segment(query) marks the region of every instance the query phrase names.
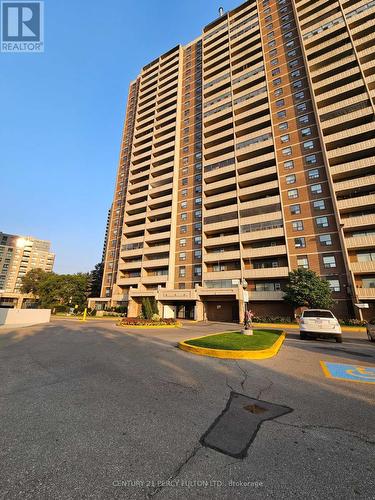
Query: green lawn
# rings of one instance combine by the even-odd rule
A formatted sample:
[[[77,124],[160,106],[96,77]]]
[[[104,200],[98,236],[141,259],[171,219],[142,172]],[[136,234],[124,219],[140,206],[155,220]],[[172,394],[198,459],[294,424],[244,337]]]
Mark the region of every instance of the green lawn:
[[[239,332],[229,332],[207,336],[192,340],[185,341],[186,344],[206,348],[232,350],[262,350],[270,347],[275,343],[282,331],[280,330],[254,330],[254,334],[251,336],[244,335]]]

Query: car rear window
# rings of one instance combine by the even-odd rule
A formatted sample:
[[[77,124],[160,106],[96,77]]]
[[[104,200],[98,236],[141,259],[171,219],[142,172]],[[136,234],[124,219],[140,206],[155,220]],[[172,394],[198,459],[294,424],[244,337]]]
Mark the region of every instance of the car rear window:
[[[310,311],[305,311],[303,312],[303,316],[304,318],[309,317],[331,318],[333,318],[334,317],[332,313],[329,311],[320,311],[312,310]]]

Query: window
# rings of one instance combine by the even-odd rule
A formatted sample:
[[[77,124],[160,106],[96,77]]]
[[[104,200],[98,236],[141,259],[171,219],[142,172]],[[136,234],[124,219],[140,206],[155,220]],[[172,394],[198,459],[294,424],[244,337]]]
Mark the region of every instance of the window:
[[[292,223],[292,227],[294,231],[303,231],[304,228],[303,221],[295,221]]]
[[[291,38],[293,37],[293,33],[292,32],[288,32],[284,34],[284,39],[286,39],[286,40]]]
[[[290,156],[292,153],[292,148],[290,147],[286,147],[288,148],[283,148],[282,150],[282,154],[285,156]]]
[[[202,175],[200,174],[196,174],[195,177],[195,182],[201,182],[202,180]]]
[[[329,285],[331,291],[334,292],[340,292],[340,283],[338,279],[327,279],[327,281]]]
[[[294,47],[295,43],[295,41],[293,40],[288,41],[285,45],[286,47],[286,48],[290,49],[290,48]]]
[[[275,90],[274,95],[276,97],[278,97],[283,94],[283,89],[281,88],[279,88]]]
[[[305,256],[298,256],[297,259],[297,264],[298,268],[308,269],[309,267],[308,262],[308,258]]]
[[[301,71],[302,70],[298,69],[293,71],[290,73],[290,75],[292,79],[297,78],[301,76]]]
[[[309,123],[309,117],[308,115],[304,115],[300,117],[299,116],[298,120],[300,124],[304,124]]]
[[[281,99],[276,101],[276,106],[278,107],[282,107],[286,104],[285,103],[284,99]]]
[[[179,285],[179,289],[185,289],[185,283],[182,283],[182,282],[177,285]]]
[[[185,168],[182,169],[182,175],[187,175],[189,170],[186,166]]]
[[[280,74],[280,68],[276,68],[272,70],[272,77],[276,76],[276,75]]]
[[[201,172],[202,170],[202,163],[196,163],[194,169],[195,167],[195,172]]]
[[[308,178],[309,180],[316,179],[320,177],[320,174],[319,169],[312,169],[308,171]]]
[[[273,16],[269,15],[267,16],[266,16],[264,20],[265,20],[266,23],[268,23],[272,21],[272,17]]]
[[[182,201],[181,203],[181,207],[182,209],[186,209],[187,207],[187,201]]]
[[[270,24],[266,25],[266,29],[268,30],[272,30],[273,28],[273,24],[272,23],[268,23]]]
[[[271,48],[275,47],[276,45],[276,41],[274,40],[270,40],[272,41],[268,42],[268,47]]]
[[[202,237],[200,236],[195,236],[194,239],[194,244],[197,245],[201,245],[202,241]]]
[[[279,62],[278,58],[274,58],[276,59],[272,59],[270,63],[272,67],[273,66],[276,66]]]
[[[305,128],[301,129],[301,135],[303,138],[306,137],[310,136],[312,133],[312,131],[310,127]]]
[[[305,149],[313,149],[314,147],[314,142],[312,141],[307,141],[303,143],[304,150]]]
[[[293,169],[294,167],[294,162],[293,160],[289,160],[284,162],[284,169],[288,170],[289,169]]]
[[[180,247],[185,247],[186,245],[187,240],[184,238],[182,239],[180,239]]]
[[[332,246],[332,239],[331,235],[327,234],[325,235],[320,235],[319,237],[319,241],[321,245],[326,246]]]
[[[278,128],[281,130],[287,130],[288,128],[288,124],[287,122],[283,122],[279,124]]]
[[[296,205],[291,205],[290,208],[290,212],[292,215],[296,215],[301,213],[301,208],[299,204],[294,204]]]
[[[183,153],[188,153],[189,151],[189,147],[185,146],[183,149]]]
[[[273,85],[276,86],[280,85],[282,80],[281,79],[280,77],[273,80]]]
[[[317,194],[321,194],[323,192],[321,184],[315,184],[310,186],[311,193],[315,195]]]
[[[188,179],[187,178],[183,178],[181,181],[182,185],[187,185],[188,183]]]
[[[292,184],[296,182],[296,176],[295,174],[291,174],[291,175],[286,176],[286,184]]]
[[[183,163],[184,165],[188,164],[189,160],[188,157],[184,157],[183,159]]]
[[[196,219],[200,219],[202,216],[202,211],[200,210],[195,210],[194,215],[194,216]]]
[[[185,252],[181,252],[179,255],[179,260],[183,261],[186,260],[186,254]]]
[[[292,86],[294,90],[295,89],[298,89],[302,87],[302,81],[300,80],[296,80],[298,81],[293,82]]]
[[[324,228],[329,226],[328,218],[326,217],[317,217],[316,220],[316,224],[318,228]]]
[[[185,212],[180,214],[181,220],[186,221],[187,219],[187,213]]]
[[[304,112],[307,110],[307,106],[306,103],[301,103],[296,106],[297,112]]]
[[[299,63],[297,59],[294,60],[289,62],[288,64],[291,69],[297,66],[298,66]]]
[[[180,266],[179,269],[179,277],[185,277],[186,275],[186,267],[184,266]]]
[[[187,226],[185,225],[181,226],[180,227],[180,232],[182,233],[186,233],[187,231]]]
[[[281,110],[283,111],[278,111],[277,113],[277,117],[280,118],[285,118],[286,116],[286,110]]]
[[[305,164],[308,165],[316,164],[317,162],[317,158],[315,154],[311,155],[309,155],[305,157]]]
[[[194,259],[198,259],[197,260],[202,258],[202,251],[200,250],[195,250],[194,253]]]
[[[357,255],[357,261],[360,262],[374,262],[375,260],[375,251],[370,251],[370,250],[368,251],[358,252]]]
[[[287,52],[287,57],[295,57],[297,54],[297,50],[295,49],[293,49]]]
[[[195,205],[201,205],[202,203],[202,198],[198,197],[200,198],[195,198]]]
[[[186,198],[188,191],[187,189],[183,189],[182,191],[181,189],[181,194],[184,198],[185,196]]]
[[[313,206],[314,210],[324,210],[326,208],[325,205],[325,201],[323,200],[317,200],[313,202]]]
[[[196,265],[195,267],[194,265],[194,275],[195,277],[203,275],[202,274],[202,267],[200,265]]]
[[[325,268],[334,268],[336,267],[336,263],[335,256],[331,255],[332,256],[323,256],[323,263]]]
[[[306,247],[305,238],[303,237],[298,237],[300,238],[295,238],[294,241],[295,248],[304,248]]]
[[[286,135],[282,135],[280,138],[280,139],[282,143],[286,143],[290,141],[290,137],[289,134],[285,134]]]
[[[298,198],[298,189],[293,189],[288,191],[288,197],[289,199],[293,199]]]
[[[196,232],[200,232],[202,230],[202,226],[201,222],[198,222],[194,224],[194,229]]]

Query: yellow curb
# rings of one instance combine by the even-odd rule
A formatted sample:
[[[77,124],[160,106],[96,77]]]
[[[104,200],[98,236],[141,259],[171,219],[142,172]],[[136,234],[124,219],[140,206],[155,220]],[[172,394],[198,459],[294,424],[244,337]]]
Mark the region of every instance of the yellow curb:
[[[185,341],[179,342],[178,347],[183,350],[197,355],[213,357],[225,359],[265,359],[270,358],[276,355],[280,349],[286,337],[286,333],[282,332],[274,344],[269,348],[261,350],[231,350],[217,349],[205,348],[191,345],[186,343],[188,341],[195,340],[202,337],[197,337],[193,339],[189,339]]]

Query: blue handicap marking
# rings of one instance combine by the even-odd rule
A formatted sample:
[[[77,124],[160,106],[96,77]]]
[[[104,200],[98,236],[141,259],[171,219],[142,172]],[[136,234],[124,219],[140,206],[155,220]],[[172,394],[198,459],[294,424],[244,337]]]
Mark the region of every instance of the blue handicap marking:
[[[351,381],[370,383],[375,383],[375,367],[361,366],[346,364],[328,362],[322,361],[321,364],[324,373],[327,377],[332,378]]]

